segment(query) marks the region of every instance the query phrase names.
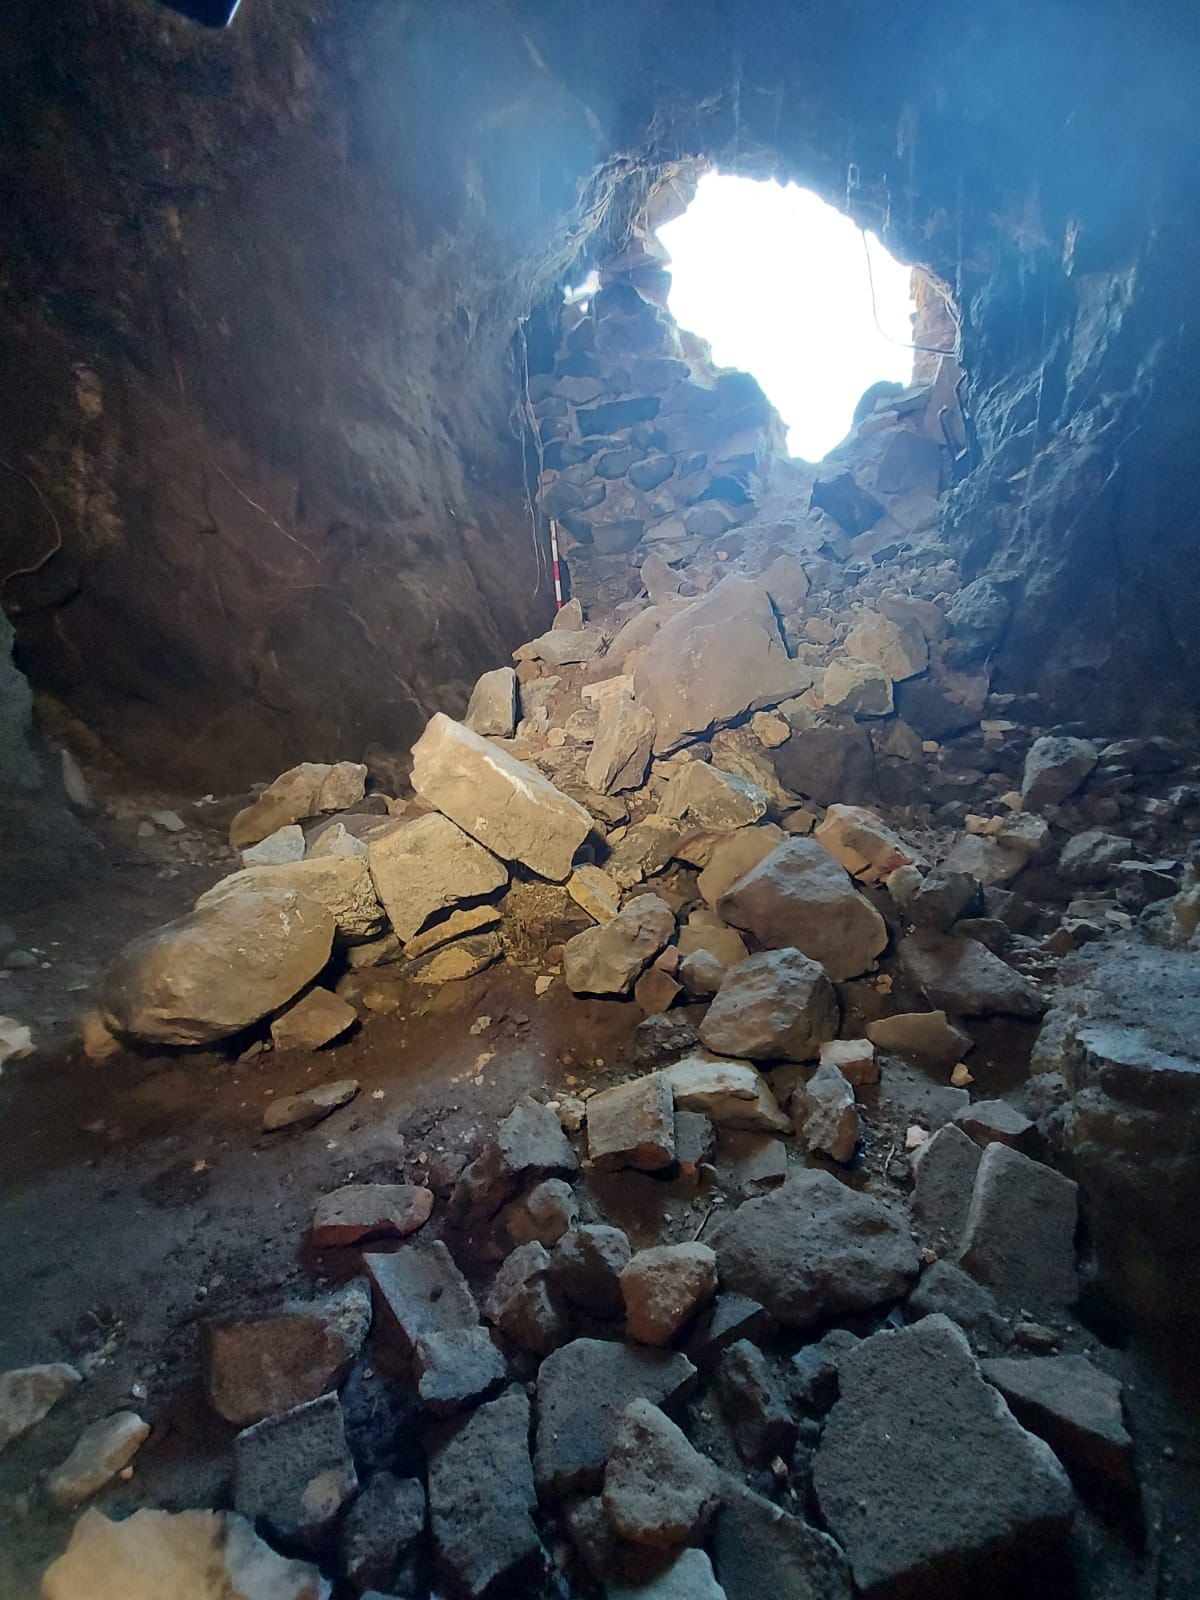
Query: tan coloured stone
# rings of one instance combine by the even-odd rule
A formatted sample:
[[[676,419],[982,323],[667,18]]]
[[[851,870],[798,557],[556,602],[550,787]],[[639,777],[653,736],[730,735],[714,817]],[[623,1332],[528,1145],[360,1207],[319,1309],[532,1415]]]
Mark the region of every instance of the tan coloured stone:
[[[878,1084],[880,1076],[875,1047],[869,1040],[847,1040],[840,1039],[823,1042],[820,1052],[821,1065],[830,1064],[836,1067],[851,1086],[856,1088]]]
[[[612,921],[619,911],[621,889],[615,880],[601,869],[591,865],[583,865],[573,872],[567,884],[567,889],[572,899],[597,923],[604,924]]]
[[[134,1412],[122,1411],[93,1422],[81,1433],[69,1455],[46,1479],[46,1494],[57,1507],[66,1508],[80,1504],[97,1492],[128,1465],[150,1433],[149,1425]]]
[[[462,901],[483,898],[508,885],[509,871],[496,857],[445,815],[431,813],[399,826],[369,843],[367,863],[375,888],[397,935],[404,941],[412,940],[432,917]]]
[[[900,623],[873,612],[861,617],[851,629],[845,640],[845,650],[850,657],[877,665],[890,680],[901,681],[923,672],[929,664],[928,645],[924,634],[915,621]]]
[[[893,709],[892,682],[878,666],[849,657],[842,657],[831,663],[825,670],[820,690],[823,703],[828,709],[844,710],[861,717],[879,717],[889,715]]]
[[[356,1024],[358,1019],[355,1010],[343,1000],[328,990],[314,988],[272,1020],[270,1029],[272,1040],[277,1050],[301,1049],[316,1050],[340,1037]]]
[[[830,806],[823,821],[816,827],[814,837],[851,875],[863,882],[875,883],[884,879],[893,871],[903,866],[925,867],[921,854],[908,845],[874,812],[866,808],[836,804]]]
[[[498,925],[502,917],[499,908],[489,903],[454,910],[433,923],[403,947],[403,956],[409,960],[415,960],[469,934],[477,933]]]
[[[285,772],[264,790],[252,805],[236,814],[230,828],[230,842],[237,850],[255,845],[285,826],[325,812],[339,811],[357,803],[363,797],[367,768],[361,764],[343,762],[332,765],[323,763],[304,763]]]
[[[789,1133],[792,1125],[779,1106],[767,1082],[757,1070],[743,1061],[734,1061],[697,1053],[663,1069],[663,1075],[671,1086],[677,1109],[703,1113],[714,1126],[772,1133]]]
[[[563,964],[566,983],[575,994],[627,994],[639,975],[675,932],[675,919],[670,907],[656,895],[646,894],[631,899],[611,922],[587,930],[568,941],[564,948]]]
[[[700,894],[709,906],[715,906],[722,895],[765,858],[784,838],[783,830],[773,823],[761,823],[755,826],[741,829],[715,842],[697,882]]]
[[[757,822],[764,816],[767,808],[766,796],[752,783],[714,768],[702,762],[692,760],[670,779],[660,802],[660,814],[689,823],[692,827],[714,831],[733,831]]]
[[[644,780],[654,742],[655,726],[653,714],[630,694],[611,692],[599,697],[596,735],[585,769],[585,780],[589,787],[600,793],[615,793],[640,787]]]
[[[360,857],[314,857],[290,863],[246,868],[218,882],[195,902],[197,912],[249,894],[292,891],[325,907],[334,920],[339,937],[355,942],[372,939],[385,931],[386,918],[367,869],[367,862]]]

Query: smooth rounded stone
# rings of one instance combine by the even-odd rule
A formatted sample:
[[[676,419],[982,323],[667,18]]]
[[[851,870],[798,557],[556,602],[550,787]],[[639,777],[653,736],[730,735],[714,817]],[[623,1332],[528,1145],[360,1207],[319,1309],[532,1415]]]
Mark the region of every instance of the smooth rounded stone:
[[[868,1040],[846,1039],[834,1039],[821,1044],[819,1060],[822,1065],[829,1063],[835,1066],[848,1083],[855,1088],[870,1086],[879,1083],[880,1072],[874,1044]]]
[[[859,881],[873,883],[881,881],[900,868],[924,865],[920,853],[908,845],[874,812],[864,807],[833,805],[827,809],[825,817],[815,828],[813,836],[844,869]]]
[[[851,1600],[852,1590],[846,1558],[834,1540],[726,1474],[722,1476],[722,1501],[715,1519],[713,1551],[726,1600]]]
[[[714,906],[727,891],[783,841],[784,833],[774,822],[741,828],[713,842],[707,861],[697,880],[697,886],[702,897],[709,906]]]
[[[1099,759],[1096,747],[1088,740],[1059,736],[1047,736],[1036,740],[1027,752],[1021,786],[1021,800],[1026,809],[1037,811],[1064,801],[1076,792],[1095,768]]]
[[[477,1402],[504,1380],[507,1371],[505,1361],[489,1330],[480,1325],[428,1333],[415,1340],[413,1361],[419,1397],[424,1408],[436,1416],[452,1415]]]
[[[787,1458],[795,1442],[797,1429],[786,1400],[765,1356],[750,1340],[743,1339],[733,1343],[721,1356],[716,1375],[716,1393],[739,1454],[748,1466],[766,1466],[776,1456]]]
[[[377,893],[399,938],[411,941],[430,918],[462,901],[487,897],[508,884],[509,872],[499,859],[447,817],[433,812],[401,825],[369,843],[367,863]]]
[[[643,783],[652,753],[655,734],[655,721],[652,712],[629,693],[612,692],[599,698],[596,732],[584,771],[585,781],[590,788],[603,795],[639,788]]]
[[[814,1460],[813,1483],[823,1518],[848,1555],[856,1584],[866,1594],[920,1593],[934,1574],[945,1593],[971,1593],[984,1562],[991,1579],[1033,1575],[1067,1537],[1074,1504],[1069,1481],[1048,1446],[1020,1426],[995,1390],[981,1376],[962,1331],[937,1314],[903,1330],[877,1333],[846,1353],[839,1363],[840,1396],[827,1420]]]
[[[958,1260],[971,1275],[994,1290],[1002,1302],[1031,1307],[1072,1305],[1079,1295],[1074,1238],[1078,1219],[1078,1185],[1067,1177],[999,1142],[986,1146],[977,1173]]]
[[[306,1129],[317,1125],[336,1110],[352,1101],[359,1092],[359,1083],[353,1079],[344,1079],[272,1100],[265,1110],[261,1124],[263,1131],[270,1132],[293,1128]]]
[[[100,1004],[105,1025],[114,1033],[163,1044],[188,1045],[209,1043],[238,1032],[287,1003],[319,973],[329,959],[336,923],[324,905],[292,890],[247,888],[134,940],[120,953],[103,980]],[[239,952],[237,962],[230,962],[231,950]]]
[[[866,613],[855,623],[844,640],[844,649],[849,657],[875,665],[889,680],[902,681],[925,671],[929,664],[929,651],[925,635],[915,622],[900,623],[874,613]]]
[[[663,815],[688,822],[695,828],[722,832],[734,830],[757,822],[766,814],[767,800],[761,789],[745,779],[722,771],[704,762],[691,761],[670,779],[660,801],[660,810]]]
[[[349,1507],[339,1531],[343,1572],[359,1592],[382,1586],[391,1591],[402,1577],[401,1563],[411,1560],[424,1537],[427,1515],[425,1488],[418,1478],[399,1478],[386,1470],[374,1474]]]
[[[1121,1382],[1099,1368],[1086,1355],[1062,1354],[1028,1357],[994,1358],[980,1363],[984,1377],[1001,1392],[1018,1421],[1045,1440],[1068,1469],[1087,1479],[1101,1479],[1125,1488],[1133,1487],[1132,1440],[1124,1422]]]
[[[644,1583],[630,1585],[620,1582],[609,1582],[606,1587],[606,1600],[727,1600],[727,1591],[717,1582],[709,1556],[701,1549],[684,1549],[667,1570]]]
[[[246,868],[218,882],[195,902],[197,912],[247,894],[290,891],[325,907],[334,920],[339,938],[352,941],[369,940],[386,931],[386,918],[367,869],[367,861],[361,857],[327,856],[278,865]]]
[[[670,1085],[677,1111],[701,1112],[714,1126],[772,1133],[787,1133],[791,1131],[789,1119],[779,1106],[767,1082],[758,1071],[743,1061],[728,1061],[701,1055],[692,1055],[662,1071]]]
[[[247,1320],[210,1322],[204,1326],[207,1394],[213,1409],[228,1421],[244,1426],[316,1398],[337,1387],[344,1380],[367,1335],[371,1320],[371,1299],[365,1284],[359,1281],[324,1299],[287,1305],[279,1314]]]
[[[83,1430],[66,1459],[46,1476],[46,1493],[58,1508],[74,1507],[95,1494],[130,1463],[150,1433],[150,1426],[133,1411],[122,1411],[96,1421]]]
[[[322,1196],[315,1205],[308,1235],[310,1244],[319,1249],[350,1245],[365,1239],[384,1238],[405,1238],[424,1225],[433,1210],[433,1192],[424,1186],[408,1184],[350,1184]]]
[[[603,1502],[617,1535],[637,1544],[668,1549],[689,1543],[705,1528],[719,1500],[720,1476],[712,1462],[695,1450],[681,1429],[651,1402],[639,1398],[626,1407],[618,1420],[604,1477]]]
[[[1072,837],[1062,850],[1057,867],[1058,876],[1068,883],[1080,885],[1100,884],[1109,881],[1119,863],[1128,859],[1134,853],[1134,847],[1127,838],[1098,829],[1091,829]]]
[[[429,1507],[439,1592],[450,1592],[472,1600],[503,1592],[538,1593],[546,1566],[546,1556],[532,1515],[537,1497],[529,1454],[530,1402],[523,1390],[514,1387],[476,1409],[465,1421],[454,1420],[441,1425],[427,1442]]]
[[[619,913],[621,889],[617,882],[601,869],[592,865],[584,865],[575,869],[567,883],[567,889],[572,899],[597,923],[602,925],[611,922]]]
[[[975,1045],[969,1034],[951,1024],[943,1010],[925,1012],[901,1013],[868,1023],[866,1030],[868,1040],[883,1051],[896,1054],[930,1066],[951,1068]]]
[[[74,1367],[64,1363],[47,1363],[0,1373],[0,1452],[35,1427],[65,1394],[82,1382],[82,1376]]]
[[[986,1100],[975,1102],[955,1117],[956,1124],[978,1145],[985,1146],[994,1142],[1003,1143],[1022,1150],[1033,1139],[1036,1130],[1032,1121],[1005,1100]]]
[[[820,963],[835,982],[863,974],[887,945],[888,931],[881,915],[855,887],[849,876],[813,838],[801,837],[786,839],[719,897],[716,909],[725,921],[745,930],[767,949],[793,947]]]
[[[65,1552],[47,1568],[41,1580],[41,1600],[212,1600],[329,1600],[330,1585],[314,1565],[279,1555],[258,1537],[247,1519],[230,1512],[191,1510],[174,1513],[144,1508],[117,1522],[91,1508],[77,1521]]]
[[[719,1055],[760,1059],[810,1060],[819,1053],[820,1045],[837,1034],[840,1014],[836,994],[820,963],[795,949],[766,950],[730,968],[700,1027],[700,1037],[708,1048]]]
[[[364,1252],[363,1264],[373,1283],[381,1320],[398,1338],[404,1353],[410,1353],[420,1336],[479,1325],[479,1312],[469,1286],[441,1239],[426,1245],[410,1245],[396,1252]]]
[[[823,1154],[842,1164],[852,1160],[858,1141],[860,1130],[853,1089],[833,1061],[823,1061],[801,1091],[793,1099],[794,1117],[809,1154]]]
[[[942,1250],[956,1250],[961,1239],[972,1197],[981,1156],[978,1146],[956,1125],[949,1123],[936,1131],[914,1154],[912,1160],[915,1183],[912,1201],[913,1220],[920,1239]]]
[[[307,852],[304,832],[298,824],[288,824],[257,844],[241,851],[243,867],[285,864],[302,860]]]
[[[897,953],[902,971],[909,982],[916,986],[933,1006],[961,1016],[1006,1015],[1030,1019],[1040,1018],[1047,1009],[1047,1002],[1031,982],[975,940],[949,935],[913,932],[900,942]]]
[[[567,1300],[589,1314],[604,1319],[615,1319],[624,1315],[624,1301],[619,1277],[632,1257],[628,1237],[619,1229],[603,1224],[588,1224],[565,1233],[553,1250],[550,1270],[555,1282]]]
[[[562,1179],[550,1178],[536,1185],[523,1196],[509,1205],[501,1216],[510,1239],[517,1245],[535,1241],[550,1249],[567,1233],[579,1225],[579,1204],[571,1186]]]
[[[918,1271],[918,1255],[906,1219],[873,1197],[853,1191],[826,1171],[810,1171],[797,1174],[767,1196],[747,1201],[715,1227],[710,1237],[724,1288],[758,1301],[785,1327],[803,1330],[847,1312],[867,1310],[902,1297]]]
[[[570,1338],[571,1318],[549,1274],[550,1256],[545,1247],[535,1240],[515,1248],[501,1264],[483,1306],[485,1316],[519,1347],[540,1356],[546,1355]]]
[[[585,931],[568,940],[563,953],[564,976],[568,987],[576,994],[627,994],[640,974],[666,944],[675,931],[675,916],[668,904],[656,895],[646,894],[631,899],[611,922]]]
[[[347,1445],[341,1408],[336,1394],[326,1394],[244,1428],[234,1439],[234,1507],[240,1514],[263,1526],[280,1542],[311,1547],[321,1542],[358,1486],[353,1459]]]
[[[276,1050],[304,1049],[316,1050],[336,1040],[357,1024],[358,1016],[353,1007],[327,989],[314,988],[275,1017],[270,1024],[271,1038]]]
[[[706,949],[699,949],[681,958],[678,969],[680,982],[685,993],[692,999],[710,999],[717,993],[728,969],[716,956]]]
[[[539,876],[561,883],[569,877],[575,854],[593,828],[588,812],[536,771],[441,713],[434,714],[413,750],[412,786],[417,794],[504,861],[520,861]]]
[[[839,657],[826,668],[821,683],[821,700],[827,709],[847,712],[860,717],[881,717],[890,715],[893,709],[892,680],[877,665],[847,657]]]
[[[620,1274],[620,1285],[625,1307],[628,1336],[642,1345],[667,1346],[697,1313],[715,1297],[717,1286],[717,1259],[711,1247],[697,1243],[658,1246],[637,1252]]]
[[[344,810],[362,800],[368,768],[363,764],[342,762],[337,764],[303,763],[285,772],[266,788],[251,805],[238,812],[230,823],[230,845],[239,850],[256,845],[283,827],[323,813]]]
[[[488,671],[479,677],[471,694],[463,724],[473,732],[483,737],[511,738],[515,732],[518,710],[518,690],[516,672],[510,667],[505,666]]]
[[[542,1362],[537,1378],[536,1439],[534,1465],[537,1484],[543,1494],[559,1496],[599,1488],[621,1414],[632,1400],[641,1398],[664,1407],[681,1397],[691,1386],[697,1370],[682,1353],[584,1337],[559,1348]]]

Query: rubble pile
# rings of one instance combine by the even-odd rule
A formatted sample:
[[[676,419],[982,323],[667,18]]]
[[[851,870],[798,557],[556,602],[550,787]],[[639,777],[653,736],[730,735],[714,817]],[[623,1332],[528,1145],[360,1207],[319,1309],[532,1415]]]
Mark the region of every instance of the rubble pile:
[[[766,1594],[924,1596],[970,1587],[981,1567],[1010,1587],[1070,1570],[1072,1525],[1102,1497],[1137,1495],[1118,1385],[1074,1313],[1087,1275],[1131,1295],[1130,1250],[1088,1219],[1099,1254],[1078,1260],[1079,1209],[1127,1194],[1152,1268],[1155,1198],[1128,1126],[1184,1178],[1195,1125],[1195,1063],[1104,1011],[1055,999],[1058,976],[1136,948],[1194,965],[1200,904],[1190,840],[1200,823],[1200,767],[1173,742],[1041,725],[1036,701],[991,693],[987,656],[1009,621],[1002,587],[964,580],[937,536],[937,500],[954,467],[956,367],[944,357],[928,382],[878,399],[834,457],[815,468],[779,460],[779,423],[752,379],[719,371],[655,303],[664,263],[646,239],[607,271],[586,315],[568,314],[554,371],[533,376],[544,513],[558,522],[575,594],[547,631],[478,681],[462,720],[436,713],[415,745],[404,793],[354,762],[296,767],[260,792],[229,829],[243,863],[180,920],[130,945],[104,983],[102,1023],[123,1041],[247,1050],[336,1047],[388,987],[452,985],[507,959],[558,1004],[601,998],[643,1017],[626,1072],[571,1099],[521,1100],[448,1189],[356,1184],[315,1198],[309,1246],[336,1258],[341,1291],[206,1332],[207,1394],[234,1437],[232,1511],[85,1515],[45,1583],[49,1600],[80,1600],[98,1568],[114,1595],[165,1594],[179,1571],[203,1594],[285,1595],[493,1596],[563,1594],[742,1600]],[[400,1376],[417,1448],[403,1472],[370,1465],[339,1391],[376,1363]],[[132,1459],[147,1425],[125,1412],[89,1429],[51,1488],[74,1505]],[[0,1380],[0,1439],[30,1428],[79,1375],[44,1369]],[[273,1103],[267,1127],[304,1128],[357,1092],[343,1079]],[[1015,1094],[990,1086],[997,1036],[1023,1061],[1041,1028],[1032,1073]],[[660,1222],[643,1237],[619,1222],[618,1195],[640,1196]],[[1179,1082],[1185,1115],[1158,1115]]]

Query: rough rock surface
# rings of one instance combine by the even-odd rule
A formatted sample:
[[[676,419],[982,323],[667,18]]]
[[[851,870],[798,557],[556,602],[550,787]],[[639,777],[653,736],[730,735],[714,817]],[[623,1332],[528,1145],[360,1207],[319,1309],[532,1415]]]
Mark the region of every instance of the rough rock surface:
[[[669,906],[657,895],[647,894],[631,898],[610,922],[584,931],[567,942],[563,956],[564,975],[569,989],[578,994],[627,994],[638,976],[665,945],[675,930],[675,917]]]
[[[468,1286],[443,1243],[439,1239],[425,1248],[412,1246],[393,1253],[365,1253],[362,1262],[371,1277],[382,1312],[407,1352],[411,1350],[419,1336],[473,1326],[479,1323],[478,1309]]]
[[[356,1025],[358,1018],[355,1009],[330,991],[318,987],[309,991],[271,1021],[270,1028],[272,1042],[277,1050],[299,1049],[314,1050],[333,1042]]]
[[[590,1161],[598,1170],[613,1169],[627,1166],[650,1172],[669,1167],[675,1159],[675,1122],[674,1101],[670,1083],[661,1073],[654,1073],[605,1090],[588,1101],[588,1148]]]
[[[1078,1213],[1077,1185],[1060,1173],[1000,1143],[992,1143],[983,1152],[964,1229],[959,1261],[973,1276],[993,1289],[1001,1299],[1034,1306],[1071,1305],[1079,1291],[1074,1239]]]
[[[83,1430],[66,1459],[50,1472],[46,1479],[46,1492],[52,1502],[60,1508],[76,1506],[97,1492],[128,1465],[150,1433],[149,1425],[133,1411],[121,1411],[97,1420]]]
[[[814,840],[802,838],[785,840],[718,898],[717,909],[725,921],[749,932],[766,948],[793,946],[822,965],[831,979],[838,981],[862,974],[886,946],[888,934],[882,917],[857,889],[843,868]]]
[[[324,906],[333,918],[340,941],[355,943],[372,940],[385,930],[385,918],[364,859],[360,856],[324,855],[282,865],[250,867],[221,880],[196,901],[197,911],[248,895],[289,891]]]
[[[726,1591],[717,1583],[709,1557],[701,1549],[684,1549],[666,1571],[652,1578],[648,1582],[629,1585],[619,1581],[607,1584],[606,1591],[607,1600],[726,1600]]]
[[[614,691],[600,697],[596,736],[585,769],[585,779],[590,788],[603,794],[612,794],[639,787],[644,780],[655,738],[655,722],[652,712],[637,701],[631,693]]]
[[[993,1358],[982,1363],[983,1376],[1000,1390],[1019,1422],[1044,1438],[1069,1470],[1124,1487],[1132,1485],[1132,1441],[1124,1421],[1121,1383],[1098,1367],[1086,1355],[1064,1354],[1055,1356]]]
[[[630,1261],[632,1251],[626,1234],[617,1228],[601,1224],[588,1224],[566,1233],[554,1249],[551,1261],[551,1270],[557,1284],[567,1300],[594,1316],[609,1319],[624,1315],[624,1303],[619,1276]]]
[[[1098,753],[1091,741],[1065,736],[1048,736],[1036,740],[1027,753],[1021,787],[1021,800],[1028,809],[1036,811],[1063,801],[1074,793],[1097,764]]]
[[[353,1079],[342,1079],[270,1101],[262,1118],[263,1131],[279,1131],[291,1128],[305,1129],[317,1125],[336,1110],[352,1101],[358,1094],[360,1085]]]
[[[661,1071],[672,1090],[677,1111],[701,1112],[714,1126],[772,1133],[788,1133],[790,1125],[763,1076],[743,1061],[727,1061],[699,1055],[691,1055]]]
[[[555,1283],[550,1276],[550,1254],[539,1241],[531,1241],[517,1247],[505,1258],[496,1275],[483,1308],[488,1319],[519,1347],[539,1356],[547,1355],[570,1337],[571,1320]]]
[[[836,1035],[838,1024],[838,1001],[822,964],[796,949],[782,948],[756,954],[728,970],[700,1026],[700,1038],[709,1049],[722,1055],[767,1060],[774,1058],[802,1061],[816,1057],[822,1043]]]
[[[916,932],[900,942],[898,953],[903,972],[924,994],[931,1005],[961,1016],[1007,1015],[1035,1019],[1043,1014],[1048,1004],[1032,983],[974,939]]]
[[[323,1195],[315,1204],[308,1240],[318,1249],[354,1244],[368,1238],[405,1238],[421,1228],[432,1213],[434,1195],[428,1188],[410,1184],[349,1184]]]
[[[841,1163],[848,1163],[853,1157],[859,1136],[859,1120],[853,1089],[834,1062],[826,1061],[821,1063],[793,1102],[794,1114],[806,1148],[810,1153],[826,1155]]]
[[[347,762],[333,764],[305,762],[283,773],[262,791],[254,803],[236,814],[230,826],[230,843],[238,849],[254,846],[283,827],[323,813],[346,809],[362,798],[367,770],[365,765]]]
[[[900,1013],[868,1023],[866,1031],[869,1040],[883,1050],[890,1051],[928,1065],[950,1067],[957,1063],[972,1046],[973,1042],[968,1034],[952,1025],[943,1010],[927,1012]]]
[[[463,719],[466,727],[482,737],[511,738],[516,728],[518,705],[518,686],[516,674],[511,667],[499,667],[481,675],[476,682]]]
[[[407,1589],[416,1553],[425,1532],[427,1513],[425,1487],[419,1479],[398,1477],[387,1471],[376,1472],[348,1509],[339,1531],[343,1570],[358,1590],[378,1589],[380,1585],[402,1592]],[[403,1561],[409,1571],[399,1570]]]
[[[0,1451],[21,1437],[40,1422],[63,1396],[82,1381],[81,1375],[74,1367],[64,1363],[49,1363],[41,1365],[11,1370],[0,1374]]]
[[[413,749],[412,786],[419,795],[503,861],[519,861],[542,877],[561,883],[568,878],[576,851],[590,832],[593,821],[586,811],[536,771],[439,712],[433,716]]]
[[[637,1544],[670,1549],[690,1542],[706,1525],[718,1501],[720,1479],[716,1466],[692,1447],[685,1434],[658,1407],[643,1399],[631,1401],[619,1418],[605,1472],[603,1495],[605,1508],[618,1535]]]
[[[235,1033],[285,1004],[319,973],[329,958],[335,923],[324,906],[291,890],[260,891],[249,888],[136,939],[125,948],[104,979],[101,1002],[104,1021],[112,1031],[157,1043],[184,1045],[207,1043]]]
[[[723,1287],[758,1301],[784,1326],[802,1330],[842,1313],[869,1309],[902,1296],[917,1271],[918,1257],[905,1220],[872,1197],[855,1193],[827,1172],[811,1171],[797,1175],[769,1195],[745,1202],[708,1236],[716,1254]]]
[[[848,1600],[852,1592],[847,1561],[835,1540],[727,1475],[722,1479],[722,1499],[715,1523],[714,1559],[727,1600],[811,1600]]]
[[[938,1129],[915,1153],[913,1162],[915,1181],[912,1204],[914,1222],[923,1241],[944,1249],[957,1249],[965,1226],[981,1158],[979,1147],[958,1127],[951,1123]]]
[[[504,1358],[487,1327],[476,1326],[449,1329],[420,1336],[415,1342],[413,1360],[418,1382],[418,1393],[424,1407],[434,1415],[443,1416],[451,1415],[475,1403],[502,1382],[507,1371]]]
[[[358,1486],[354,1463],[346,1439],[343,1416],[337,1395],[328,1394],[267,1418],[240,1432],[234,1440],[234,1508],[254,1523],[261,1522],[280,1542],[307,1546],[318,1545]]]
[[[693,761],[686,765],[669,780],[660,802],[661,813],[698,829],[726,832],[754,824],[764,816],[767,808],[766,796],[752,783],[702,762]]]
[[[695,1315],[715,1297],[717,1286],[717,1259],[711,1247],[697,1243],[657,1246],[638,1251],[620,1273],[619,1281],[625,1307],[628,1336],[642,1345],[664,1346],[673,1341]]]
[[[508,884],[509,873],[498,859],[447,817],[433,813],[402,824],[369,842],[367,861],[375,888],[396,934],[404,941],[410,941],[433,916],[462,902],[486,897]]]

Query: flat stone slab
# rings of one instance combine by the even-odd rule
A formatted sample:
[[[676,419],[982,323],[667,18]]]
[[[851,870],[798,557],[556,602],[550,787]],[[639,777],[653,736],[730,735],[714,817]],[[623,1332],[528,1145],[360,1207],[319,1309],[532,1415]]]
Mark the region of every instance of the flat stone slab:
[[[467,1283],[440,1239],[426,1246],[405,1246],[392,1253],[372,1252],[363,1254],[363,1264],[372,1279],[381,1311],[408,1351],[421,1336],[479,1325],[479,1310]]]
[[[234,1440],[234,1508],[253,1523],[262,1523],[280,1542],[310,1546],[319,1544],[359,1485],[347,1442],[340,1403],[336,1394],[328,1394],[247,1427]]]
[[[338,1039],[358,1023],[358,1013],[344,1000],[326,989],[314,988],[273,1019],[270,1025],[271,1038],[276,1050],[302,1049],[316,1050]]]
[[[369,842],[367,862],[375,888],[396,934],[404,941],[412,940],[432,917],[467,900],[484,898],[509,884],[509,870],[495,855],[447,817],[433,812],[406,823]]]
[[[1033,1571],[1066,1537],[1075,1502],[1068,1479],[1049,1447],[1022,1427],[980,1373],[963,1333],[944,1316],[931,1316],[907,1329],[877,1333],[844,1354],[839,1361],[840,1396],[827,1421],[814,1461],[813,1482],[822,1515],[849,1558],[857,1588],[872,1595],[972,1592],[984,1561],[992,1578],[1012,1570]]]
[[[268,1104],[262,1119],[262,1130],[269,1132],[293,1128],[305,1129],[314,1126],[356,1097],[360,1086],[355,1079],[342,1079],[288,1096],[279,1097]]]
[[[372,1238],[404,1238],[415,1232],[428,1220],[433,1208],[433,1192],[423,1186],[408,1184],[350,1184],[328,1193],[317,1201],[309,1231],[309,1241],[316,1249],[343,1246]]]
[[[992,1143],[983,1152],[964,1229],[958,1261],[974,1278],[992,1288],[1001,1300],[1032,1307],[1072,1305],[1080,1292],[1074,1241],[1078,1217],[1078,1185],[1050,1167],[1029,1158],[1001,1143]]]
[[[957,1250],[964,1230],[981,1158],[980,1148],[958,1127],[949,1123],[939,1129],[916,1152],[913,1161],[915,1181],[912,1204],[913,1219],[920,1237],[936,1248]]]
[[[671,1088],[677,1110],[701,1113],[716,1127],[785,1134],[791,1131],[790,1121],[779,1106],[765,1078],[754,1068],[743,1061],[732,1061],[700,1055],[691,1055],[661,1071]]]
[[[998,1358],[982,1362],[983,1376],[1001,1391],[1018,1421],[1045,1439],[1066,1466],[1086,1478],[1101,1478],[1126,1489],[1133,1485],[1132,1441],[1124,1421],[1121,1383],[1084,1355],[1066,1354],[1050,1356]]]

